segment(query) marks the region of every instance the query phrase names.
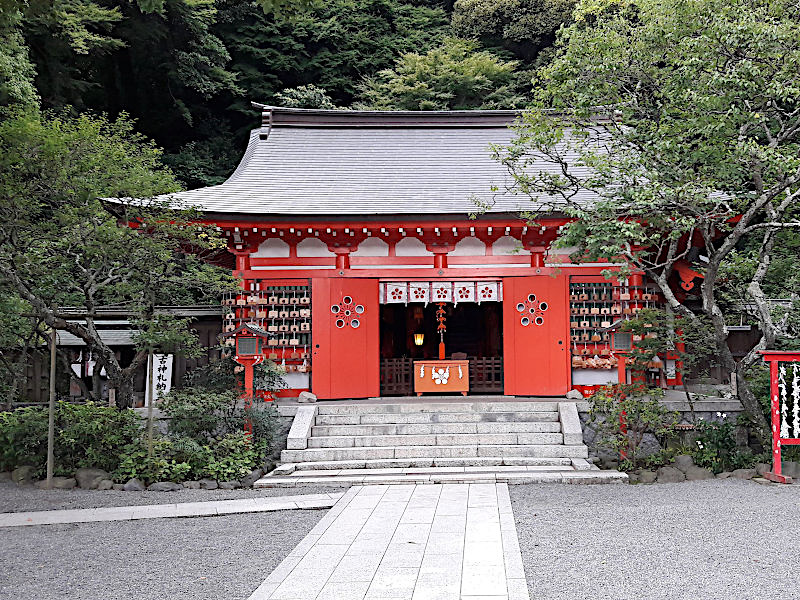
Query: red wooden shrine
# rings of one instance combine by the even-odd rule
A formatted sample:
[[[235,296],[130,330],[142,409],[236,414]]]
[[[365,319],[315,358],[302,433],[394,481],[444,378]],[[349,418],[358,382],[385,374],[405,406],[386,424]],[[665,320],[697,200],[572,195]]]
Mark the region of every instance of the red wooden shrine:
[[[571,263],[568,252],[550,247],[567,219],[558,215],[543,216],[532,225],[519,218],[520,211],[530,209],[530,200],[502,192],[509,183],[504,167],[490,158],[488,144],[510,142],[514,111],[392,112],[327,111],[262,107],[263,126],[253,133],[241,165],[225,184],[177,194],[180,199],[203,210],[205,221],[218,227],[228,241],[234,274],[241,280],[241,291],[223,300],[224,331],[231,333],[247,323],[267,333],[263,355],[284,367],[290,395],[309,389],[321,399],[365,398],[386,395],[411,395],[414,390],[414,361],[466,361],[468,392],[529,396],[561,396],[573,388],[586,392],[628,376],[612,348],[610,324],[663,300],[638,274],[625,281],[603,277],[611,263]],[[440,356],[436,310],[441,304],[445,315],[444,356]],[[666,384],[680,384],[673,357],[664,357]]]

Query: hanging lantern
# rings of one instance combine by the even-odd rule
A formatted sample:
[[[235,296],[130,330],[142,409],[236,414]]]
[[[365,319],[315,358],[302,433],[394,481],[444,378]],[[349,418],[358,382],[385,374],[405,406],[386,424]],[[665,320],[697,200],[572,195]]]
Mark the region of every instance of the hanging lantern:
[[[422,333],[415,333],[413,336],[415,346],[422,346],[424,343],[424,334]]]

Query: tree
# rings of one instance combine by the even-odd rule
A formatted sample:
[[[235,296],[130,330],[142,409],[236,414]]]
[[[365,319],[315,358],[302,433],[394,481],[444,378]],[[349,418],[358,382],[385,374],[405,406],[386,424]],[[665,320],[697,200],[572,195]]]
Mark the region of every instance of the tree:
[[[0,4],[0,116],[4,115],[12,106],[34,106],[38,101],[38,96],[34,86],[35,71],[28,55],[28,49],[24,41],[20,27],[22,19],[22,15],[19,9],[13,5]]]
[[[661,288],[668,304],[690,327],[704,316],[711,323],[718,361],[735,377],[742,403],[765,435],[769,429],[743,374],[760,360],[758,350],[773,347],[786,330],[789,314],[768,302],[763,288],[781,232],[800,226],[800,14],[793,0],[584,0],[576,10],[576,22],[561,32],[556,60],[538,73],[536,109],[526,116],[512,145],[496,152],[515,178],[514,190],[534,198],[537,210],[561,211],[574,219],[560,237],[561,244],[578,246],[579,255],[625,261],[631,268],[643,271]],[[738,363],[726,343],[726,317],[721,306],[721,277],[739,249],[749,247],[752,268],[744,286],[749,303],[754,305],[762,335],[755,347]],[[549,172],[530,168],[534,157],[550,164]],[[689,268],[700,276],[693,280]]]
[[[176,351],[193,347],[194,341],[186,320],[155,312],[155,306],[192,288],[207,292],[225,279],[222,273],[200,264],[200,258],[220,246],[208,230],[191,223],[196,214],[175,209],[156,195],[178,190],[174,176],[160,164],[160,150],[133,131],[132,123],[123,117],[115,121],[85,115],[75,118],[27,112],[0,123],[0,275],[43,323],[79,336],[96,355],[118,395],[119,406],[131,406],[133,376],[153,347]],[[137,352],[131,364],[122,365],[98,333],[95,323],[99,310],[106,305],[124,305],[138,329]],[[67,318],[63,307],[80,307],[86,323]],[[184,253],[190,249],[198,255]]]
[[[324,89],[313,84],[309,84],[304,86],[299,86],[295,88],[288,88],[275,94],[276,103],[280,106],[296,108],[334,109],[336,108],[331,97],[327,93]]]
[[[362,89],[360,106],[375,109],[428,110],[459,110],[477,108],[509,109],[519,106],[525,101],[519,90],[515,72],[516,62],[502,60],[489,52],[477,50],[477,43],[456,38],[448,38],[442,45],[424,54],[406,53],[397,60],[394,68],[381,71],[374,77],[366,80]]]
[[[537,60],[543,52],[551,47],[555,41],[556,33],[561,25],[570,22],[575,0],[459,0],[455,3],[452,21],[452,27],[455,34],[463,38],[476,39],[488,47],[505,48],[527,64]]]

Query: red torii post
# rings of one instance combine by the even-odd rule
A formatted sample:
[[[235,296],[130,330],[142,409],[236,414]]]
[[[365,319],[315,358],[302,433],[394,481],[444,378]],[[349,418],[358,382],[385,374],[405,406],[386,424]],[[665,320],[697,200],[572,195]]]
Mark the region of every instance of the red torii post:
[[[782,462],[781,454],[783,445],[800,445],[800,352],[766,350],[761,352],[763,360],[770,365],[770,373],[771,425],[773,466],[772,471],[764,474],[765,479],[780,483],[792,483],[792,478],[781,474]],[[792,406],[792,415],[791,422],[788,414],[790,399]],[[791,369],[791,380],[788,374]]]

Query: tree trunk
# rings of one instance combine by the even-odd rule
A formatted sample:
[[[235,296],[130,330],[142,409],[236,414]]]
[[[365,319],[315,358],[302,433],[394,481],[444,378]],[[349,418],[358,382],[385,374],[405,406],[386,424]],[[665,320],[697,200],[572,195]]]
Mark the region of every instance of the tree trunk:
[[[132,408],[135,402],[134,381],[134,377],[132,372],[122,371],[119,378],[112,381],[109,377],[110,384],[113,383],[113,387],[117,390],[116,395],[116,401],[118,409]]]

